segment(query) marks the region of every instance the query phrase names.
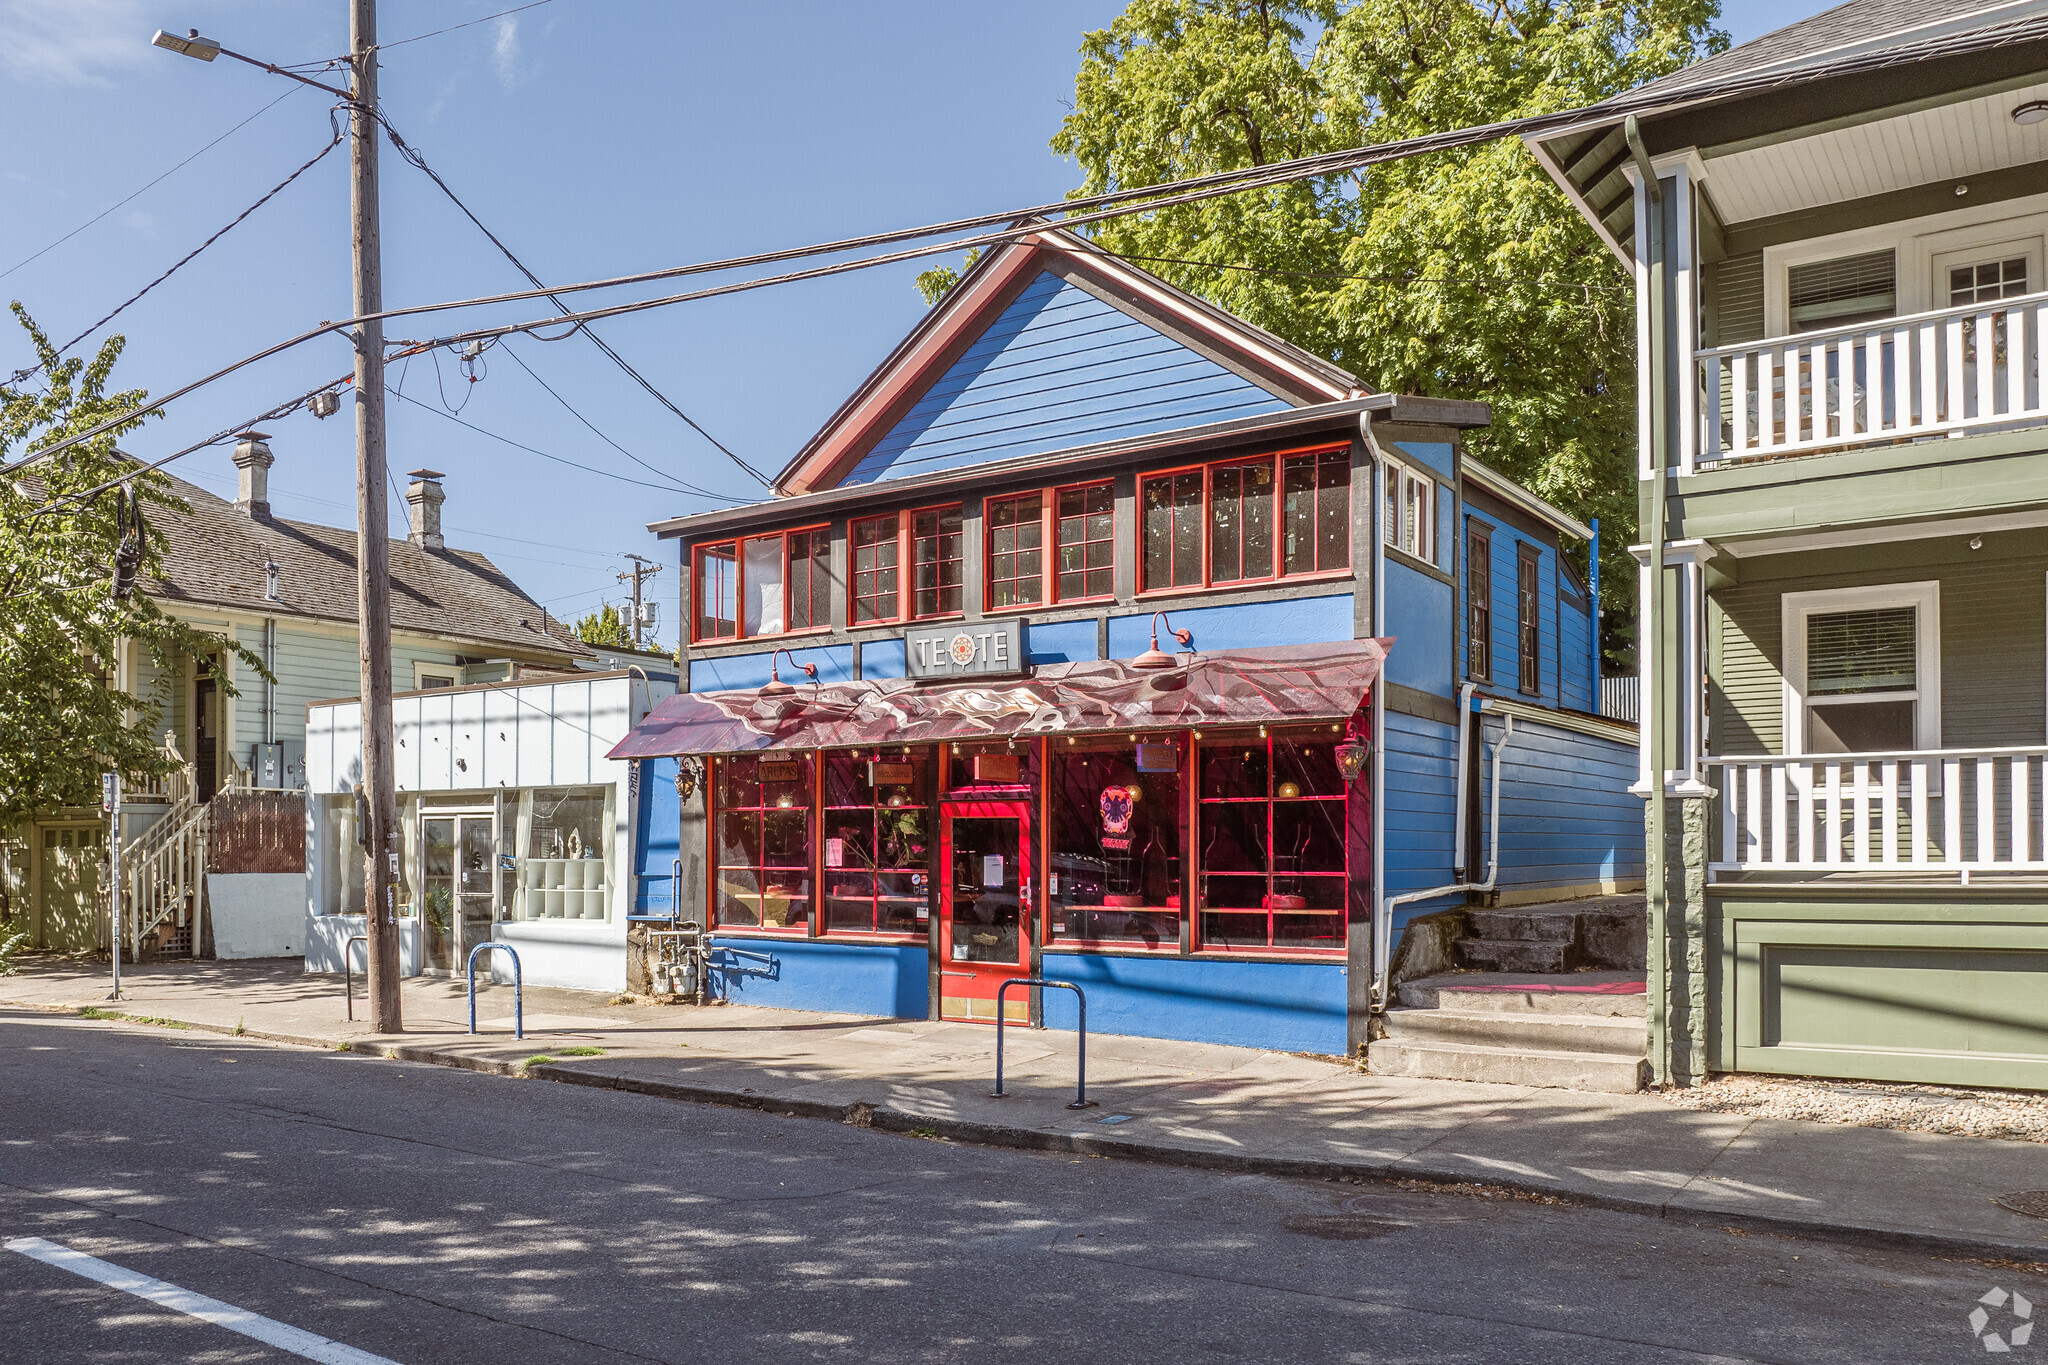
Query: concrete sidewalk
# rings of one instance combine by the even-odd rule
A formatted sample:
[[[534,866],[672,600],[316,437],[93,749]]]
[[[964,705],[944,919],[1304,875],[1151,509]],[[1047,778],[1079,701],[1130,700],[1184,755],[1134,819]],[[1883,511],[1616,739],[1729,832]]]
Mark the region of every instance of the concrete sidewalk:
[[[2048,1260],[2048,1223],[2002,1208],[1998,1196],[2048,1189],[2048,1145],[1692,1112],[1647,1097],[1363,1075],[1340,1062],[1222,1046],[1098,1035],[1088,1041],[1088,1093],[1100,1106],[1074,1112],[1075,1035],[1013,1028],[1005,1035],[1006,1099],[990,1097],[996,1031],[986,1026],[856,1018],[738,1006],[611,1005],[587,992],[526,991],[526,1040],[511,1037],[512,990],[479,990],[480,1037],[469,1037],[463,983],[421,978],[404,983],[405,1035],[385,1038],[346,1018],[339,979],[305,975],[297,962],[158,964],[124,972],[124,1001],[109,1004],[105,971],[31,962],[0,983],[0,1004],[50,1011],[98,1007],[141,1019],[327,1049],[343,1046],[390,1056],[993,1144],[1316,1178],[1479,1182],[1586,1204],[1702,1223],[1925,1248],[1968,1256]],[[528,1062],[576,1046],[601,1049],[601,1055]]]

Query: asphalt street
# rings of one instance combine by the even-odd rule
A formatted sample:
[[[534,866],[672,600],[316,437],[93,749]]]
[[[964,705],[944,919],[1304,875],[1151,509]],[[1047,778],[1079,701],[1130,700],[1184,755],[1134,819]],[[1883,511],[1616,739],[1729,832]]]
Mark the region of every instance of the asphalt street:
[[[2048,1278],[2020,1268],[1686,1226],[1629,1215],[1512,1200],[1189,1171],[1122,1161],[986,1149],[814,1121],[190,1033],[0,1011],[0,1243],[0,1362],[387,1360],[400,1363],[892,1361],[1684,1362],[1935,1362],[1987,1354],[1969,1314],[1995,1288],[2048,1302]],[[296,1354],[192,1313],[196,1294],[301,1335]],[[50,1262],[69,1250],[189,1293],[127,1292]],[[2023,1326],[2009,1298],[1986,1315],[1987,1332]]]

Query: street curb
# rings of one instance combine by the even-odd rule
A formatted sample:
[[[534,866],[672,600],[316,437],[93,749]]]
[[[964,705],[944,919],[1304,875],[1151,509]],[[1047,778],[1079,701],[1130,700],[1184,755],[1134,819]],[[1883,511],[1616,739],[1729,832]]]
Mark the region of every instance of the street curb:
[[[1351,1183],[1422,1182],[1450,1190],[1484,1187],[1552,1200],[1564,1205],[1634,1214],[1706,1228],[1721,1228],[1853,1245],[1916,1250],[1961,1258],[2048,1262],[2048,1244],[1979,1239],[1861,1225],[1690,1207],[1673,1202],[1574,1190],[1533,1181],[1410,1162],[1355,1163],[1206,1151],[1083,1133],[1062,1133],[907,1112],[878,1103],[805,1100],[712,1086],[658,1080],[581,1066],[566,1059],[532,1066],[438,1048],[368,1038],[316,1037],[172,1019],[174,1025],[211,1034],[468,1070],[486,1074],[619,1091],[673,1101],[707,1104],[1006,1149],[1082,1155],[1220,1172]],[[87,1006],[3,1001],[8,1006],[75,1018]],[[104,1022],[149,1029],[153,1016],[127,1015]],[[505,1034],[477,1035],[497,1042]]]

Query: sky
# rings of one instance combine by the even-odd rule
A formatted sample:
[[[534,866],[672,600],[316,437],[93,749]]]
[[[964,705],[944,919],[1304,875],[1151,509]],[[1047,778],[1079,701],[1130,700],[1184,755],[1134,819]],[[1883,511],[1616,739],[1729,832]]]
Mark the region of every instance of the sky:
[[[1059,200],[1080,176],[1047,148],[1070,100],[1082,34],[1115,18],[1117,0],[1034,0],[1021,6],[894,0],[881,4],[706,5],[692,0],[554,0],[506,17],[484,18],[520,0],[383,0],[380,94],[389,121],[500,239],[548,283],[571,282]],[[257,200],[331,140],[331,97],[225,57],[207,65],[148,45],[154,29],[196,29],[235,51],[283,65],[323,60],[348,49],[345,0],[0,0],[0,273],[0,297],[20,301],[60,344],[118,305]],[[555,615],[570,620],[625,596],[626,553],[660,559],[661,639],[674,641],[673,555],[644,529],[651,520],[764,496],[763,488],[579,337],[550,342],[514,338],[466,370],[445,352],[395,366],[389,415],[393,534],[404,534],[403,473],[423,466],[443,471],[449,544],[486,553]],[[762,472],[776,472],[925,311],[911,279],[927,262],[890,266],[600,322],[597,333],[715,438]],[[110,325],[129,339],[114,382],[161,393],[350,309],[348,163],[342,145]],[[384,298],[390,307],[522,289],[527,283],[435,186],[382,148]],[[153,460],[351,370],[346,342],[327,337],[200,390],[123,442]],[[345,526],[354,520],[354,436],[347,406],[326,422],[301,412],[271,424],[270,498],[278,516]],[[1731,0],[1720,23],[1737,43],[1827,7],[1816,0]],[[173,472],[231,499],[237,474],[224,446],[180,460]],[[464,325],[532,320],[551,311],[545,301],[464,312]],[[0,369],[33,363],[19,329],[0,319]],[[429,337],[456,325],[424,318],[391,323],[392,338]]]

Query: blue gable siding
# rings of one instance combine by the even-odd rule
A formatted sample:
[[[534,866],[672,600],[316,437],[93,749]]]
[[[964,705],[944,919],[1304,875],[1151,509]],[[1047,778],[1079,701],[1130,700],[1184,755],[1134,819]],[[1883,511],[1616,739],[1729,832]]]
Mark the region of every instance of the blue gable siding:
[[[881,438],[843,482],[850,484],[874,482],[1223,420],[1287,410],[1292,405],[1059,277],[1042,272],[890,431]]]

